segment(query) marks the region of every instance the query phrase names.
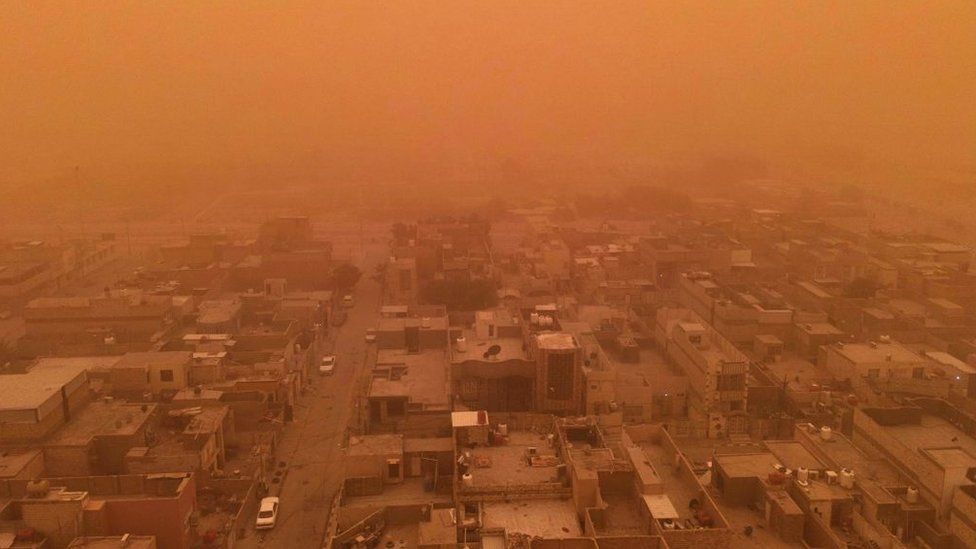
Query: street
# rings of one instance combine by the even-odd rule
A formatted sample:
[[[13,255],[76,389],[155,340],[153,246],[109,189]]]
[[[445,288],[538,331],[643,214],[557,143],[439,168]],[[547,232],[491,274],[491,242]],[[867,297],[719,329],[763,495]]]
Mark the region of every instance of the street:
[[[293,548],[318,547],[323,538],[331,503],[344,478],[345,430],[354,412],[357,388],[362,387],[361,379],[370,353],[376,352],[365,341],[365,332],[376,321],[381,295],[380,285],[369,277],[376,264],[385,258],[385,246],[377,244],[363,250],[357,263],[364,273],[355,290],[355,306],[349,310],[347,322],[336,330],[332,338],[337,362],[334,375],[323,377],[313,373],[311,387],[296,405],[294,422],[285,426],[277,452],[277,461],[285,463],[281,484],[272,484],[271,494],[281,497],[281,509],[275,529],[258,532],[250,526],[246,537],[238,541],[237,546],[245,548]],[[329,342],[325,342],[324,355],[329,353]]]

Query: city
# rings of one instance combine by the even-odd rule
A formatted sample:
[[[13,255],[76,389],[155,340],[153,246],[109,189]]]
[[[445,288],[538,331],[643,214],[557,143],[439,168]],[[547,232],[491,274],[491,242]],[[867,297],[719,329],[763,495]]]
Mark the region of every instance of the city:
[[[619,0],[595,2],[541,0],[76,2],[0,1],[0,549],[976,549],[976,1]]]
[[[252,233],[196,233],[161,244],[145,241],[135,254],[112,233],[67,243],[10,239],[0,253],[7,336],[0,405],[0,539],[9,547],[268,547],[567,548],[967,546],[976,538],[971,516],[976,504],[976,280],[969,270],[972,248],[936,235],[871,227],[873,201],[822,192],[812,209],[795,191],[766,189],[754,203],[703,197],[669,213],[636,219],[565,215],[576,206],[552,200],[483,217],[475,213],[384,224],[321,226],[304,216],[278,216],[255,225]]]

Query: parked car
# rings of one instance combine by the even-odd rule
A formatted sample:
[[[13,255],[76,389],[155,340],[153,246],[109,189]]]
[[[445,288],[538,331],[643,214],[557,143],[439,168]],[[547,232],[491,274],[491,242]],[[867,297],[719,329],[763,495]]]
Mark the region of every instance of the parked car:
[[[279,497],[264,497],[261,501],[255,525],[255,529],[271,529],[275,526],[279,510]]]
[[[321,358],[319,366],[319,373],[322,375],[332,375],[334,372],[336,361],[336,355],[326,355]]]
[[[352,295],[353,294],[346,294],[343,298],[342,302],[344,307],[349,308],[353,307],[354,305],[354,299]]]
[[[365,341],[368,343],[372,343],[376,341],[376,328],[367,328],[365,336]]]

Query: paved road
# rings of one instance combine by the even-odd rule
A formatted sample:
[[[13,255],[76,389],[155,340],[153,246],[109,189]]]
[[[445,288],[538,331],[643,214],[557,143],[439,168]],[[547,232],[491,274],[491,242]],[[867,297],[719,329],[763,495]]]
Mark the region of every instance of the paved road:
[[[365,341],[365,330],[375,325],[380,299],[380,286],[369,277],[376,263],[382,260],[387,252],[382,245],[374,245],[362,251],[358,259],[364,275],[355,292],[355,306],[350,310],[347,321],[334,336],[334,353],[338,358],[334,376],[314,378],[310,389],[298,403],[294,422],[286,426],[278,450],[278,460],[286,463],[286,474],[277,494],[281,499],[281,509],[278,524],[273,530],[258,532],[252,528],[236,546],[242,548],[317,548],[323,539],[331,502],[343,479],[344,474],[345,430],[354,412],[357,388],[362,386],[362,378],[369,353],[376,352]],[[322,345],[327,349],[332,343]]]

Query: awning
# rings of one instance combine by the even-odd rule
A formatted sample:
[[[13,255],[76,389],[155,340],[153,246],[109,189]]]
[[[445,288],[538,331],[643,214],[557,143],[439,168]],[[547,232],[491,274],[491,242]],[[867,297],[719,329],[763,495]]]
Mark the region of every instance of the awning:
[[[662,494],[654,494],[650,495],[643,495],[644,502],[653,518],[657,520],[666,519],[677,519],[679,516],[669,497]]]

